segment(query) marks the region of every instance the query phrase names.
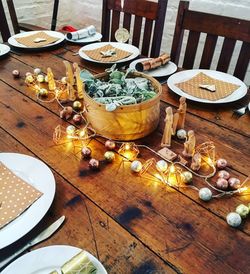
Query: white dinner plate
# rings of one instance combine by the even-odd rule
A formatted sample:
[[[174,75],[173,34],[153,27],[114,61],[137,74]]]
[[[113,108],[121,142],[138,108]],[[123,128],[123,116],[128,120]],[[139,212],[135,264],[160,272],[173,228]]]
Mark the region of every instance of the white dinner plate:
[[[9,53],[10,49],[10,47],[9,46],[4,44],[0,44],[0,57],[2,57]]]
[[[97,32],[94,35],[87,37],[76,40],[70,39],[69,40],[65,34],[65,36],[66,40],[73,43],[79,44],[83,44],[96,42],[101,40],[102,36],[102,34]]]
[[[3,270],[1,274],[11,274],[15,273],[22,274],[49,274],[51,271],[56,270],[60,273],[60,267],[66,262],[82,250],[76,247],[63,245],[55,245],[53,246],[49,246],[34,250],[34,251],[27,253],[21,257],[16,260]],[[97,269],[97,274],[107,274],[107,272],[103,266],[98,259],[86,251],[88,255],[89,259],[90,259]]]
[[[53,37],[60,38],[57,41],[48,45],[44,45],[44,46],[32,48],[33,47],[28,47],[22,44],[18,43],[15,39],[15,38],[19,38],[31,35],[37,33],[42,31],[33,31],[23,32],[16,34],[12,36],[8,39],[8,43],[12,46],[24,49],[42,49],[51,47],[56,45],[59,44],[64,41],[65,37],[65,35],[64,34],[59,32],[46,30],[41,30],[44,32],[49,35]]]
[[[162,77],[167,76],[173,74],[177,69],[177,65],[170,61],[165,65],[152,70],[146,71],[144,71],[142,72],[153,77]],[[131,62],[129,66],[131,69],[135,69],[136,64],[140,62],[147,61],[145,60],[149,60],[152,58],[140,58],[142,59],[133,60],[135,61]]]
[[[214,104],[225,103],[233,102],[238,100],[245,96],[247,92],[247,86],[239,79],[229,74],[222,72],[212,70],[200,69],[194,69],[190,70],[186,70],[178,72],[170,76],[167,82],[169,88],[175,93],[188,99],[199,102],[206,103]],[[176,86],[175,84],[188,80],[199,73],[200,72],[202,72],[207,75],[216,79],[235,84],[240,86],[240,87],[227,97],[214,101],[209,100],[196,97],[186,93]]]
[[[5,247],[11,244],[23,236],[27,233],[34,227],[35,227],[44,216],[48,210],[54,198],[55,190],[55,180],[53,175],[50,169],[44,163],[37,159],[27,155],[15,153],[0,153],[0,161],[10,169],[17,175],[43,193],[43,195],[30,206],[30,207],[14,220],[2,228],[0,230],[0,249]]]
[[[139,49],[136,47],[132,45],[124,43],[114,42],[97,42],[99,43],[95,43],[87,45],[81,48],[80,47],[79,53],[80,57],[81,57],[86,60],[89,61],[97,63],[101,63],[100,62],[91,58],[84,53],[83,50],[91,50],[99,48],[109,44],[114,47],[118,48],[122,50],[127,51],[132,53],[129,57],[113,62],[101,62],[104,64],[110,64],[126,62],[127,61],[132,60],[137,57],[140,53]]]
[[[249,112],[250,110],[250,104],[249,102],[248,106]]]

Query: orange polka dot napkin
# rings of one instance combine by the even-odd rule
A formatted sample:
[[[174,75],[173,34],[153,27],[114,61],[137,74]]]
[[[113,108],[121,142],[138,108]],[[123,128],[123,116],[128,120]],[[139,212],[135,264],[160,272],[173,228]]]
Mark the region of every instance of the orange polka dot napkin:
[[[21,214],[39,198],[43,193],[42,193],[26,182],[16,175],[1,162],[0,163],[0,229],[9,223],[16,218]]]
[[[240,87],[241,86],[237,85],[227,82],[221,80],[215,79],[201,72],[188,80],[177,84],[174,84],[182,90],[182,91],[195,97],[196,97],[209,100],[214,101],[227,97]],[[215,85],[216,91],[214,92],[209,91],[198,86],[201,84],[204,85]]]

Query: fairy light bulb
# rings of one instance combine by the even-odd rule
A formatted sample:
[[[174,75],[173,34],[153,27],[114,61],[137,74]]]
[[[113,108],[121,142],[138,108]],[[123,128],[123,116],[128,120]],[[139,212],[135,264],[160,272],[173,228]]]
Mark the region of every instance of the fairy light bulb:
[[[87,130],[83,129],[79,131],[79,135],[82,139],[86,134],[86,131]]]

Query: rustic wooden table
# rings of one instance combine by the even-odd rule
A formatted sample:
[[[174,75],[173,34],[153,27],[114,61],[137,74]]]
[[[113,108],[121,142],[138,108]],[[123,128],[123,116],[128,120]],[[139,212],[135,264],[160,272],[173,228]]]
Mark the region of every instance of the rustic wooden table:
[[[206,203],[199,200],[197,192],[191,189],[174,190],[152,180],[134,176],[124,168],[117,171],[121,160],[118,154],[114,163],[102,166],[99,172],[89,171],[87,161],[80,162],[66,146],[54,146],[52,139],[52,134],[56,125],[67,126],[67,123],[59,118],[59,106],[55,103],[38,103],[35,95],[24,83],[24,74],[39,66],[45,73],[47,67],[51,67],[57,79],[65,75],[65,71],[62,61],[66,60],[78,62],[83,67],[94,73],[103,71],[104,67],[85,62],[73,54],[80,47],[68,45],[50,52],[11,54],[0,62],[0,118],[1,123],[0,136],[1,140],[0,147],[2,152],[18,152],[34,156],[45,162],[53,171],[57,184],[55,199],[49,211],[40,223],[27,235],[16,243],[0,251],[0,258],[4,258],[37,234],[63,214],[67,217],[66,222],[60,230],[52,237],[33,248],[57,244],[66,244],[80,247],[89,251],[101,261],[109,273],[157,274],[168,273],[250,273],[250,218],[238,230],[228,226],[225,220],[226,215],[234,209],[239,203],[250,203],[250,195],[245,195],[216,199]],[[188,102],[188,110],[186,127],[195,131],[198,143],[210,140],[214,141],[218,157],[226,158],[229,162],[231,174],[243,179],[249,174],[250,168],[250,125],[250,116],[246,115],[238,120],[232,119],[232,109],[249,101],[250,93],[247,98],[236,104],[215,107]],[[161,106],[162,114],[158,129],[153,134],[137,142],[147,145],[156,150],[160,149],[160,143],[164,122],[164,108],[169,105],[176,109],[179,100],[164,84]],[[102,140],[93,139],[90,144],[97,159],[102,159],[105,149]],[[174,138],[172,148],[174,152],[181,153],[184,144]],[[141,148],[141,157],[148,159],[155,156],[147,150]],[[13,79],[12,72],[15,68],[21,72],[21,79]],[[198,187],[206,186],[200,178],[194,177],[194,184]]]

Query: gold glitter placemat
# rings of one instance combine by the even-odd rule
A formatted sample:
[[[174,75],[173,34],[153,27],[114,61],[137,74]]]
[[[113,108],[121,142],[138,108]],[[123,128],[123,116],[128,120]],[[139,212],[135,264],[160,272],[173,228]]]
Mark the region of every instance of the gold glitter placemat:
[[[215,79],[201,72],[195,76],[188,80],[180,83],[174,84],[184,92],[198,98],[214,101],[227,97],[240,87],[241,86],[237,85],[227,82],[220,80]],[[200,84],[207,85],[215,85],[216,90],[215,92],[211,92],[205,89],[199,87]]]
[[[42,193],[32,186],[27,183],[16,175],[1,162],[0,163],[0,229],[15,219],[37,200],[42,194]]]
[[[92,59],[105,63],[108,62],[113,62],[121,60],[133,54],[130,52],[125,51],[112,46],[112,45],[109,44],[93,50],[83,50],[83,51],[86,55]],[[101,51],[106,51],[111,50],[114,49],[116,53],[115,55],[108,57],[103,57],[103,54],[102,56]]]
[[[15,39],[17,42],[28,47],[33,48],[45,46],[53,43],[59,40],[59,38],[55,37],[53,37],[42,31],[34,34],[29,35],[24,37],[16,38]],[[37,43],[33,41],[37,38],[46,39],[46,41],[37,42]]]

